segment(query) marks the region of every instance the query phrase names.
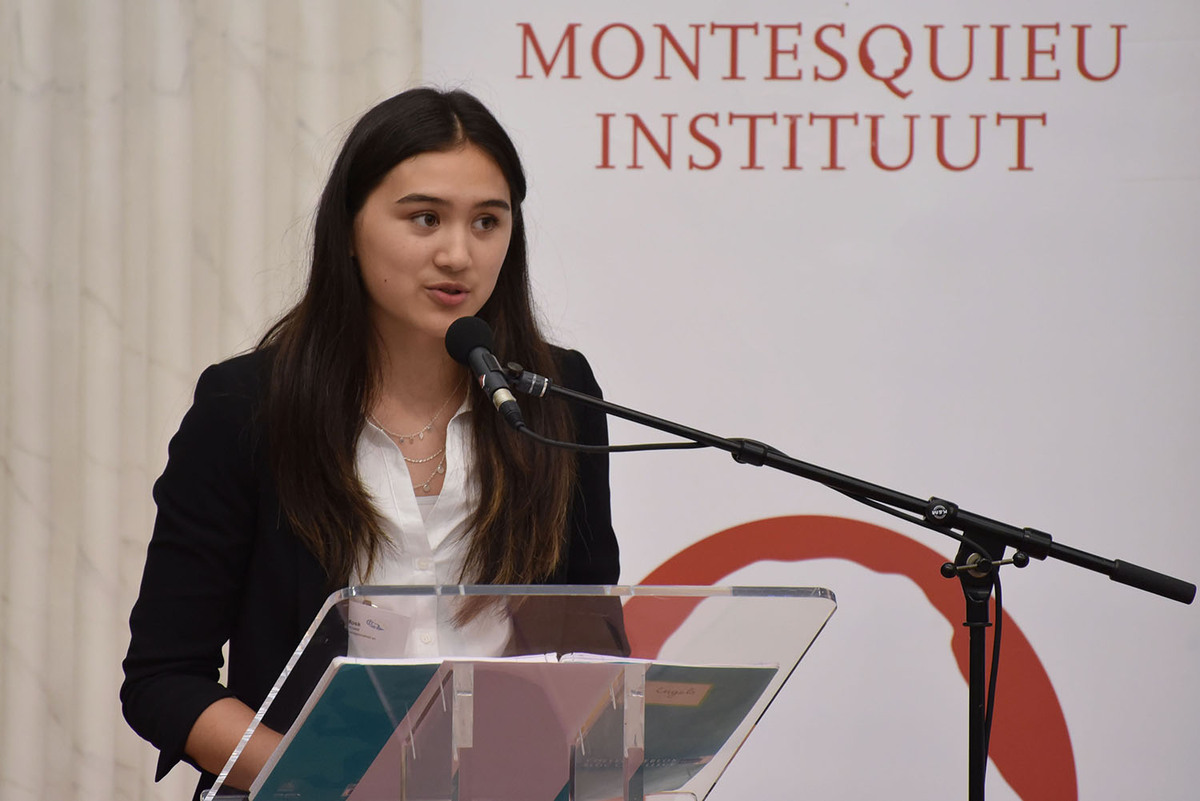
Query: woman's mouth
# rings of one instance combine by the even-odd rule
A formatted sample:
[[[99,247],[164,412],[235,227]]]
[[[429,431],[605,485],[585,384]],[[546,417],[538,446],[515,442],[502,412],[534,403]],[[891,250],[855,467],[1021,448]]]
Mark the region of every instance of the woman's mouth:
[[[467,297],[469,293],[466,287],[460,284],[452,283],[445,283],[429,286],[427,289],[433,299],[440,304],[447,306],[456,306],[463,302]]]

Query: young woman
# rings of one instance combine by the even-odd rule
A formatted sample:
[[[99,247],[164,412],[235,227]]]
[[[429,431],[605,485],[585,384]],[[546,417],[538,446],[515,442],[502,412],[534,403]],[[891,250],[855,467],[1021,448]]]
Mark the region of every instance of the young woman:
[[[415,88],[368,110],[348,136],[319,202],[308,290],[250,353],[209,368],[198,381],[193,404],[170,445],[168,465],[153,489],[158,511],[132,625],[121,698],[130,726],[160,749],[158,779],[182,758],[203,770],[202,789],[220,771],[328,593],[350,583],[617,583],[619,555],[610,517],[607,458],[544,448],[508,430],[443,346],[446,329],[457,318],[476,314],[494,331],[496,353],[582,392],[600,393],[584,357],[546,344],[534,319],[529,288],[522,207],[527,184],[514,146],[492,114],[465,92]],[[608,442],[604,416],[555,401],[524,400],[523,413],[532,428],[549,436],[592,444]],[[245,789],[277,743],[284,720],[258,730],[226,783]],[[229,645],[228,685],[217,683],[225,643]]]

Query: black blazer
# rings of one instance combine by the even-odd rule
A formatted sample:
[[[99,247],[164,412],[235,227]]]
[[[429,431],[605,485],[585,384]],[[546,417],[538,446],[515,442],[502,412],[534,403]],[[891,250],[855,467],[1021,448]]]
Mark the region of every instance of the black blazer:
[[[265,438],[254,420],[266,378],[267,354],[254,351],[206,369],[198,381],[193,404],[170,443],[167,467],[153,488],[158,511],[148,551],[139,596],[130,616],[131,643],[124,663],[125,678],[120,694],[125,718],[136,732],[160,749],[156,781],[184,757],[186,738],[200,713],[218,699],[232,695],[257,710],[330,591],[325,571],[293,532],[281,510],[265,454]],[[619,552],[611,521],[607,455],[588,455],[578,458],[578,479],[570,514],[569,548],[562,568],[551,584],[616,584],[619,577]],[[556,350],[563,385],[598,397],[601,393],[586,359],[576,351]],[[607,424],[603,414],[572,403],[577,442],[607,445]],[[229,642],[228,686],[217,683],[224,643]],[[211,786],[212,776],[204,775],[200,787]]]

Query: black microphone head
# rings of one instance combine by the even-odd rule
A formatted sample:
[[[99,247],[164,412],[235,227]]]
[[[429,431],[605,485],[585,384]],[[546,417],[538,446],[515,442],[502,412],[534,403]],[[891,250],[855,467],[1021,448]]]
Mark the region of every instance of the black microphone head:
[[[489,325],[482,319],[473,316],[456,319],[448,328],[445,337],[446,350],[459,363],[467,365],[470,353],[477,348],[481,347],[489,351],[493,350],[493,336]]]

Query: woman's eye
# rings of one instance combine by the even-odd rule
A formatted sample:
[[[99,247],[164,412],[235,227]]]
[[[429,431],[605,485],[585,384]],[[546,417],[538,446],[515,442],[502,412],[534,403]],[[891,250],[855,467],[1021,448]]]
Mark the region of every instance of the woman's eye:
[[[433,212],[422,212],[411,217],[412,221],[421,227],[435,227],[438,223],[438,218]]]
[[[488,215],[477,219],[475,222],[475,227],[480,230],[485,231],[493,230],[500,223],[496,217]]]

